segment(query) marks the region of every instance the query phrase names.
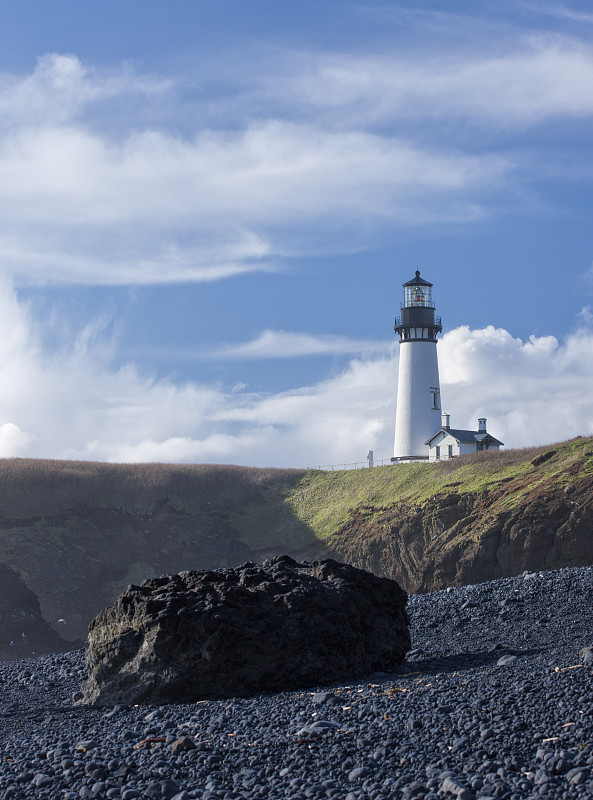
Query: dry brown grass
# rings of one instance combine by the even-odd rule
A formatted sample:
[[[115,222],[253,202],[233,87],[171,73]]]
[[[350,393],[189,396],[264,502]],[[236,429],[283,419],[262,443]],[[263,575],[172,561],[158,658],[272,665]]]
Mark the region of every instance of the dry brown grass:
[[[10,458],[0,460],[0,515],[6,518],[36,516],[55,513],[68,508],[83,506],[102,506],[129,510],[150,511],[160,500],[177,501],[188,509],[209,501],[227,505],[235,505],[252,496],[258,490],[293,485],[303,474],[303,470],[256,468],[228,465],[183,465],[154,463],[132,464],[111,464],[101,462]]]
[[[310,524],[316,513],[327,515],[327,507],[336,503],[347,511],[353,505],[385,505],[410,496],[416,503],[460,481],[464,491],[472,491],[513,474],[532,469],[531,461],[542,453],[556,449],[566,457],[582,457],[583,449],[591,448],[593,440],[578,437],[570,442],[520,449],[490,450],[461,456],[430,465],[386,467],[369,470],[330,473],[292,469],[256,468],[240,466],[203,464],[195,465],[152,463],[133,464],[12,458],[0,460],[0,517],[6,519],[48,516],[70,508],[85,507],[104,507],[147,513],[164,500],[184,510],[223,510],[253,516],[253,525],[261,525],[265,518],[265,506],[281,506],[286,499],[296,516]]]

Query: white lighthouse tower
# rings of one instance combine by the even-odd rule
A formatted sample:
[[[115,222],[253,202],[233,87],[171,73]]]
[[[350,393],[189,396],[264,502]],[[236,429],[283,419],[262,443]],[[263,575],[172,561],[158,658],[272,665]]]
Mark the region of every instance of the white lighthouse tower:
[[[442,330],[440,317],[435,317],[435,309],[431,294],[432,284],[420,277],[420,272],[416,270],[414,278],[403,285],[404,291],[404,301],[401,307],[401,317],[396,318],[394,331],[400,336],[400,351],[394,453],[392,462],[429,461],[429,450],[427,440],[441,427],[441,409],[437,349],[437,336]]]

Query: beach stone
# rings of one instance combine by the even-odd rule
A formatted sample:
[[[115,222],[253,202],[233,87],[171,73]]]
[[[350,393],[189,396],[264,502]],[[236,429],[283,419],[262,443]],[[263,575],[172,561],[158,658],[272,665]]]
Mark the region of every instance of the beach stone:
[[[312,699],[312,703],[320,705],[338,705],[340,702],[339,698],[332,692],[319,692],[313,694]]]
[[[250,562],[233,569],[188,572],[146,580],[141,586],[129,586],[113,606],[102,611],[90,625],[86,664],[89,678],[83,686],[81,703],[98,705],[184,703],[196,700],[252,695],[266,691],[285,691],[350,680],[401,664],[410,648],[409,620],[406,610],[407,595],[396,582],[330,559],[311,563],[299,563],[284,555],[258,565]]]
[[[33,777],[32,782],[36,788],[40,789],[46,787],[52,783],[52,778],[47,775],[42,773],[38,773]]]
[[[359,766],[351,770],[348,775],[348,780],[351,782],[357,781],[361,778],[366,777],[369,773],[368,767],[363,766]]]
[[[172,751],[177,752],[183,752],[196,749],[196,746],[192,738],[185,736],[176,739],[170,744]]]

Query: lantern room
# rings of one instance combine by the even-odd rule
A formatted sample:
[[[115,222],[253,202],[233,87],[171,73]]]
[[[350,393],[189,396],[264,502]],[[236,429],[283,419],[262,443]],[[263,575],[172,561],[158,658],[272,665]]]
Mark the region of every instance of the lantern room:
[[[432,284],[421,278],[419,270],[416,270],[414,279],[404,284],[404,308],[419,307],[425,307],[434,308],[431,294]]]

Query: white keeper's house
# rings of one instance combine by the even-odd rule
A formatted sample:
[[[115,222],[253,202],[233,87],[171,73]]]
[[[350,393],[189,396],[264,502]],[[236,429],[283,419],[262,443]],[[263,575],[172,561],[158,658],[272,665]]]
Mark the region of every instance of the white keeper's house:
[[[478,418],[478,430],[472,430],[452,429],[449,424],[450,414],[442,414],[442,428],[425,442],[428,447],[428,457],[429,461],[445,460],[456,456],[483,450],[497,450],[504,444],[489,434],[486,429],[486,418]]]
[[[399,337],[400,348],[394,454],[390,461],[394,463],[403,463],[437,461],[480,450],[497,449],[504,444],[489,434],[486,429],[486,418],[478,419],[478,430],[451,429],[448,415],[442,413],[437,353],[438,335],[442,332],[441,318],[436,316],[431,283],[420,276],[420,271],[416,270],[414,278],[403,284],[404,294],[400,315],[395,320],[395,332]]]

